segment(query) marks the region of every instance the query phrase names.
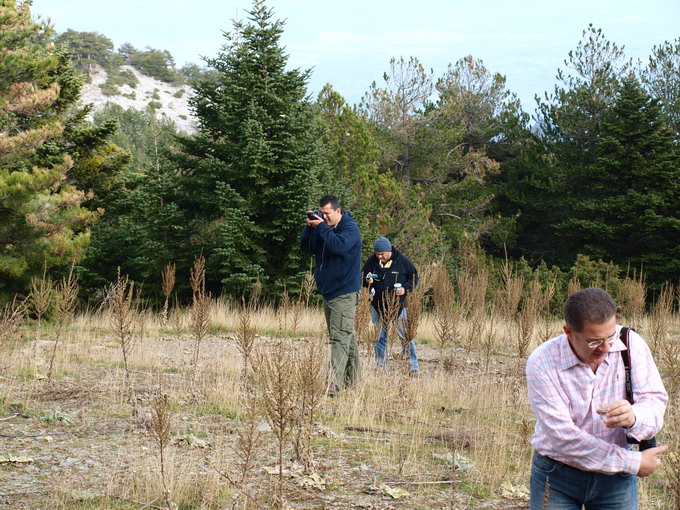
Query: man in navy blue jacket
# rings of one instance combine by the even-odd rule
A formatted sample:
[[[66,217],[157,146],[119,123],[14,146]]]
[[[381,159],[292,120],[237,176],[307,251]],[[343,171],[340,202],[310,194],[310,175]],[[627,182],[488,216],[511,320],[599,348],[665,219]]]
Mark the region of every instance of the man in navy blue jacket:
[[[355,314],[361,288],[361,235],[357,225],[348,211],[342,211],[339,201],[336,196],[326,195],[319,200],[319,210],[324,217],[314,216],[306,220],[307,225],[303,230],[300,243],[302,251],[315,255],[316,262],[315,279],[318,290],[324,298],[324,312],[331,342],[331,362],[332,372],[328,392],[333,395],[340,388],[355,384],[360,378],[360,368],[359,351],[354,330]]]

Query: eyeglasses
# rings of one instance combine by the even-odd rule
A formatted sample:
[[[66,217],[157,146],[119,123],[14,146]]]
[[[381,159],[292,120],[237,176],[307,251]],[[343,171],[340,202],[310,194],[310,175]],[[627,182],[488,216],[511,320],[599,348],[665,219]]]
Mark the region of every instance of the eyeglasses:
[[[609,337],[605,339],[593,340],[588,342],[587,344],[589,348],[594,349],[606,342],[610,345],[614,343],[618,336],[616,331],[614,334]]]

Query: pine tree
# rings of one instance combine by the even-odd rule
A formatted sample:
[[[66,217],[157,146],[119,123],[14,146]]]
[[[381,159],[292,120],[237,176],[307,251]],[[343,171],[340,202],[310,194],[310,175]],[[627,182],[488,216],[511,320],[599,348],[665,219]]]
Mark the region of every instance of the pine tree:
[[[680,140],[680,36],[672,42],[665,41],[662,45],[652,47],[652,54],[649,58],[648,65],[641,71],[641,79],[651,97],[661,100],[660,106],[667,125],[673,132],[676,140]]]
[[[310,73],[286,69],[287,57],[279,43],[284,23],[273,20],[273,13],[260,1],[255,1],[247,22],[234,21],[234,32],[226,34],[227,41],[216,58],[205,61],[220,74],[216,80],[199,80],[191,104],[198,120],[199,130],[194,136],[180,139],[180,153],[173,159],[182,172],[179,184],[192,233],[189,249],[195,254],[203,250],[207,265],[207,275],[227,293],[239,294],[258,278],[267,284],[271,292],[281,291],[283,285],[297,280],[307,265],[298,248],[298,238],[304,222],[304,211],[314,205],[319,193],[317,183],[319,153],[314,135],[314,113],[307,97],[306,84]]]
[[[629,73],[631,68],[622,48],[607,40],[601,30],[589,25],[575,50],[570,52],[564,63],[567,70],[558,70],[556,78],[558,83],[552,94],[545,93],[545,98],[536,98],[538,104],[537,127],[520,150],[520,158],[510,165],[500,209],[507,215],[516,215],[516,229],[517,249],[513,254],[526,256],[533,264],[543,259],[550,264],[560,264],[562,268],[570,267],[581,246],[556,233],[555,225],[572,215],[572,211],[568,196],[579,191],[573,179],[581,169],[594,163],[597,158],[595,148],[601,137],[602,122],[615,103],[622,79]]]
[[[589,151],[599,139],[601,122],[607,111],[613,106],[622,79],[628,75],[631,69],[630,62],[625,59],[624,48],[606,39],[601,29],[596,29],[591,24],[583,33],[583,39],[579,42],[575,51],[570,51],[568,59],[564,62],[569,72],[558,70],[556,78],[558,82],[552,95],[546,95],[545,102],[538,100],[538,118],[544,139],[550,152],[554,152],[562,164],[569,165],[587,164],[593,161],[593,153]]]
[[[418,135],[427,122],[424,114],[425,106],[433,90],[432,70],[427,71],[416,58],[412,57],[406,60],[402,57],[390,60],[390,70],[383,75],[384,87],[379,87],[374,81],[362,100],[360,107],[361,112],[373,125],[382,155],[381,160],[383,170],[392,172],[395,177],[408,185],[413,177],[421,176],[418,162],[419,150]]]
[[[54,47],[49,27],[32,21],[28,1],[2,0],[0,4],[0,273],[5,287],[0,289],[0,293],[14,292],[24,287],[31,276],[41,272],[44,264],[50,267],[68,264],[81,258],[89,238],[88,226],[96,219],[97,213],[81,207],[86,195],[67,181],[73,158],[60,147],[66,127],[64,113],[78,96],[80,84],[74,79],[68,56]]]
[[[673,135],[666,127],[658,101],[649,97],[634,78],[625,79],[612,110],[604,117],[601,128],[601,138],[594,148],[595,161],[586,167],[574,169],[567,180],[571,189],[567,203],[573,213],[556,226],[557,233],[583,254],[616,262],[624,267],[629,264],[646,272],[648,282],[659,284],[668,280],[677,281],[680,276],[680,217],[680,158],[673,140]]]

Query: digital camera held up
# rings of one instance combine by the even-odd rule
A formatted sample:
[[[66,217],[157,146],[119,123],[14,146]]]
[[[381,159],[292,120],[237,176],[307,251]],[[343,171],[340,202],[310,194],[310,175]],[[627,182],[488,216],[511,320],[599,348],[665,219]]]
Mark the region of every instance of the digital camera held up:
[[[312,211],[307,213],[307,218],[311,220],[322,219],[323,221],[324,217],[323,212],[317,209],[317,210]],[[318,218],[315,217],[318,216]]]

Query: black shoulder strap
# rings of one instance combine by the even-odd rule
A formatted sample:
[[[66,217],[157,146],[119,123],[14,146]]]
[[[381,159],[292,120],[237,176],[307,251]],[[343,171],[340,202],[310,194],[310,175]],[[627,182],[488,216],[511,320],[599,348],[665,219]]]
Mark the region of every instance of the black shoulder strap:
[[[630,365],[629,335],[631,328],[626,327],[622,327],[620,331],[620,338],[626,348],[627,349],[621,351],[621,354],[624,365],[625,373],[625,381],[626,397],[632,406],[633,402],[634,404],[633,397]]]

